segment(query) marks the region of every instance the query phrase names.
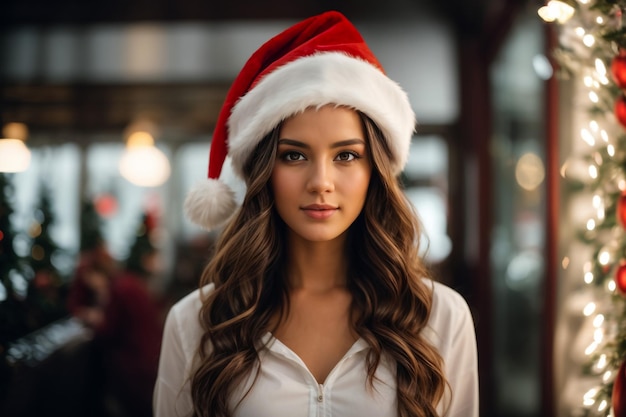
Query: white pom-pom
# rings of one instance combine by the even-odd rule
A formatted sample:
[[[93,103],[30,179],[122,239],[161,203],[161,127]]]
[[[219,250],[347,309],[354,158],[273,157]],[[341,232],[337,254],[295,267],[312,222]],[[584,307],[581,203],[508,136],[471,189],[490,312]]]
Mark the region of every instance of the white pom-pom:
[[[214,229],[222,224],[230,218],[236,210],[237,206],[233,190],[225,183],[219,180],[213,179],[207,179],[195,185],[187,195],[184,204],[184,210],[188,218],[196,224],[208,230]]]

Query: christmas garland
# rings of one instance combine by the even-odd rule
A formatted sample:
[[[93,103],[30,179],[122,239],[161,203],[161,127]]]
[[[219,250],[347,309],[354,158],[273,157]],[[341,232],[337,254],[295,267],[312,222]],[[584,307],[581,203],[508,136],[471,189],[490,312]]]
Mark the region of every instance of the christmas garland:
[[[561,172],[575,193],[585,193],[591,197],[588,217],[582,221],[578,237],[589,248],[592,255],[584,264],[582,274],[572,274],[591,295],[592,300],[585,304],[582,314],[592,320],[593,326],[584,354],[587,358],[583,371],[586,376],[597,379],[597,386],[587,391],[581,400],[586,415],[626,417],[626,164],[626,28],[624,24],[625,1],[589,0],[551,1],[538,11],[544,20],[558,24],[558,46],[553,52],[559,67],[559,76],[581,84],[574,87],[585,99],[581,109],[574,107],[572,120],[580,149],[565,162]]]

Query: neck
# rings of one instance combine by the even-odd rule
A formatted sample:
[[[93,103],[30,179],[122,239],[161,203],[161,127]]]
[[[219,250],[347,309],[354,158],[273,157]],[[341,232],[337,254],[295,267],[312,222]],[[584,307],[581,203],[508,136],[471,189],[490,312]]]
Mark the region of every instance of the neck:
[[[343,236],[330,242],[308,242],[296,239],[289,239],[288,253],[287,274],[289,286],[293,289],[306,290],[317,292],[324,292],[339,288],[345,288],[347,281],[347,258],[345,251],[346,240]]]

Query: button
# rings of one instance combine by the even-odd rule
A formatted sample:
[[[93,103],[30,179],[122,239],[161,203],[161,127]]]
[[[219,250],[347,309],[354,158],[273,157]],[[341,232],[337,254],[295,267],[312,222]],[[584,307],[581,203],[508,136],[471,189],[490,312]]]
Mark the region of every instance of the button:
[[[317,398],[318,402],[322,402],[323,400],[323,395],[319,394]]]

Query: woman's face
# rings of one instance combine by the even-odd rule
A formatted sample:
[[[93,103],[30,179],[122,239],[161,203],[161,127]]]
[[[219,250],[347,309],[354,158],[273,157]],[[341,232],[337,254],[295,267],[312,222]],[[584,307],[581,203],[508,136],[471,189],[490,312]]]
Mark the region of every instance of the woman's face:
[[[360,118],[355,111],[344,107],[336,107],[328,105],[318,109],[311,108],[284,121],[279,133],[277,158],[273,169],[271,181],[277,212],[289,228],[291,237],[313,242],[329,241],[343,235],[360,213],[365,201],[371,174],[371,166],[369,152]]]

